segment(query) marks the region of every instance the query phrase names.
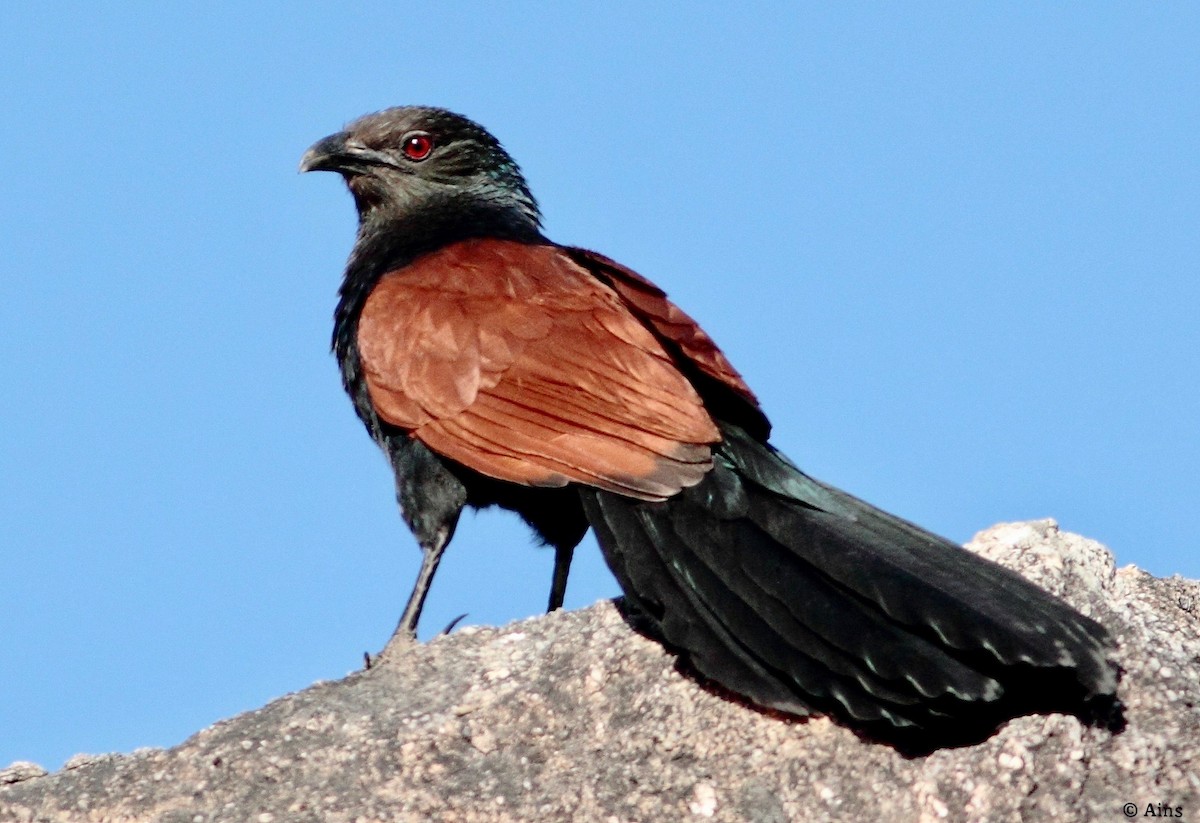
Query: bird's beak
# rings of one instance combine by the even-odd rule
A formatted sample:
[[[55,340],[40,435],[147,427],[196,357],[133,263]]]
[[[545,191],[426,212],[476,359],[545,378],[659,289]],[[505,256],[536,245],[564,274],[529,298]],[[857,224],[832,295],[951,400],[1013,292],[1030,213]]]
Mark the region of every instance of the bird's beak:
[[[306,151],[301,160],[299,168],[300,173],[317,170],[340,171],[351,157],[352,153],[347,144],[348,133],[340,132],[324,138],[315,143]]]

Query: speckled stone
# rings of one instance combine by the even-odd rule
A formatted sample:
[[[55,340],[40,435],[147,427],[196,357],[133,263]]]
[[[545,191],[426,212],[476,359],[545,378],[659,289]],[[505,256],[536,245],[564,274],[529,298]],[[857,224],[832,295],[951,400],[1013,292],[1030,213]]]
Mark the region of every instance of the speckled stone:
[[[1128,729],[1116,736],[1059,715],[1018,717],[982,744],[910,759],[822,718],[801,722],[764,714],[711,692],[679,673],[661,647],[631,631],[610,602],[491,629],[467,630],[401,651],[372,668],[337,682],[321,683],[203,730],[174,749],[80,758],[52,776],[25,762],[0,771],[0,820],[207,823],[211,821],[664,821],[920,821],[1123,820],[1129,802],[1143,818],[1148,806],[1200,817],[1200,716],[1196,661],[1200,661],[1200,583],[1177,578],[1157,579],[1133,567],[1116,570],[1110,552],[1091,540],[1060,532],[1052,521],[1000,525],[977,536],[969,548],[1020,571],[1108,626],[1120,644]]]

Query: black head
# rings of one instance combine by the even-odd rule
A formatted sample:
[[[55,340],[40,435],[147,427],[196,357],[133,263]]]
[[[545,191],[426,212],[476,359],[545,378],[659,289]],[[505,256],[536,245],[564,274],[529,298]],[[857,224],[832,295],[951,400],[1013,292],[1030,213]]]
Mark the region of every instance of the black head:
[[[363,227],[393,224],[444,223],[452,219],[501,224],[518,234],[523,230],[537,234],[541,214],[517,165],[494,136],[469,119],[440,108],[411,106],[391,108],[355,120],[342,131],[316,142],[301,159],[300,171],[327,170],[341,173],[354,197]]]

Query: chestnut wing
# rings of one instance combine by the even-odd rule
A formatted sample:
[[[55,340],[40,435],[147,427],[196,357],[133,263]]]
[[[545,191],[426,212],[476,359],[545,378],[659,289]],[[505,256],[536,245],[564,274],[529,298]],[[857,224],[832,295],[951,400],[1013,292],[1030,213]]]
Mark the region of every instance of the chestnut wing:
[[[553,245],[534,246],[490,238],[456,242],[382,278],[368,297],[359,321],[358,341],[363,370],[373,405],[382,420],[404,429],[438,453],[483,474],[525,485],[558,486],[576,482],[646,500],[662,500],[699,481],[712,466],[709,448],[721,438],[699,395],[657,338],[617,294]]]
[[[613,288],[635,315],[669,346],[692,370],[690,376],[703,386],[701,390],[710,411],[718,417],[740,425],[755,438],[765,442],[769,436],[771,427],[753,392],[716,344],[694,319],[672,302],[663,290],[636,272],[599,253],[579,248],[568,248],[565,252]]]

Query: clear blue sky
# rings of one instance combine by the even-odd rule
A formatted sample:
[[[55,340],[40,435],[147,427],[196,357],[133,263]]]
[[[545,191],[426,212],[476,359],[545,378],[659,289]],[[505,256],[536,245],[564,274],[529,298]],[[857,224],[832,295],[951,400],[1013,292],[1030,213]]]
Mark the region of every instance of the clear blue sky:
[[[998,521],[1048,517],[1111,546],[1121,564],[1200,577],[1195,535],[1200,421],[1200,8],[1194,4],[688,4],[685,16],[628,4],[136,3],[4,4],[0,12],[2,174],[0,192],[0,764],[28,758],[56,768],[70,754],[175,744],[206,724],[357,667],[390,636],[419,557],[395,511],[388,470],[354,417],[328,350],[331,310],[355,223],[352,202],[336,176],[295,173],[302,150],[355,116],[401,102],[446,105],[487,124],[522,162],[556,240],[597,248],[655,279],[706,326],[755,388],[776,425],[775,443],[810,472],[959,541]],[[425,635],[466,611],[471,623],[501,623],[536,613],[544,603],[552,560],[510,515],[467,516],[431,593]],[[590,541],[580,551],[567,602],[572,609],[618,593]]]

